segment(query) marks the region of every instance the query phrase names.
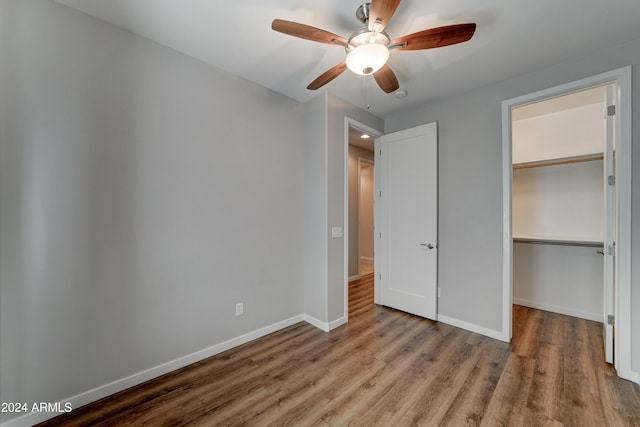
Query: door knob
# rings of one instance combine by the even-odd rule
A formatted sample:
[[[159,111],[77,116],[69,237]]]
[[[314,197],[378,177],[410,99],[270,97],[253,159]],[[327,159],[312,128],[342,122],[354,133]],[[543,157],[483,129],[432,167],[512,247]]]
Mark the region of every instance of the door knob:
[[[424,243],[420,244],[420,246],[425,247],[429,249],[433,249],[435,247],[430,243]]]

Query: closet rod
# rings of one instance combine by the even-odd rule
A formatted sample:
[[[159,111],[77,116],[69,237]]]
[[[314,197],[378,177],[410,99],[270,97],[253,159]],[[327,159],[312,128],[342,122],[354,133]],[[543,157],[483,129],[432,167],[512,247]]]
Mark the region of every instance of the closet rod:
[[[601,153],[595,153],[593,154],[561,158],[545,160],[529,162],[515,163],[513,165],[513,170],[520,170],[524,169],[563,165],[569,164],[586,162],[603,160],[605,156]]]
[[[549,245],[569,246],[580,247],[584,247],[603,248],[605,244],[598,242],[591,242],[569,241],[555,240],[533,239],[523,239],[513,238],[514,243],[523,243],[530,244]]]

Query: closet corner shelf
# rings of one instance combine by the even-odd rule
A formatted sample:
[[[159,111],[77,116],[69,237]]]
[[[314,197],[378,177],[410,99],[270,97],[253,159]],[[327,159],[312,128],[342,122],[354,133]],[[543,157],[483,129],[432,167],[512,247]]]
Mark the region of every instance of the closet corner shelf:
[[[541,167],[561,165],[568,164],[602,160],[604,159],[604,153],[593,153],[590,154],[575,156],[551,159],[542,160],[538,161],[514,163],[513,166],[513,170],[517,170]]]
[[[514,243],[539,244],[542,245],[553,245],[568,246],[589,247],[600,248],[604,247],[604,243],[601,241],[591,241],[579,240],[565,239],[543,238],[536,238],[514,237],[513,240]]]

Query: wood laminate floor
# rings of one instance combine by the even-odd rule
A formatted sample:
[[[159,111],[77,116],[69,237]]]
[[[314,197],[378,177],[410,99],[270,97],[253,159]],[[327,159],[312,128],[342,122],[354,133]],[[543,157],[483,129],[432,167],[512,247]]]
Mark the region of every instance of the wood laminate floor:
[[[48,426],[370,426],[640,426],[640,387],[616,377],[612,368],[603,362],[601,327],[598,323],[518,306],[514,307],[513,342],[508,344],[459,329],[373,304],[373,276],[350,283],[349,323],[327,334],[306,323],[298,324],[88,405],[42,424]]]

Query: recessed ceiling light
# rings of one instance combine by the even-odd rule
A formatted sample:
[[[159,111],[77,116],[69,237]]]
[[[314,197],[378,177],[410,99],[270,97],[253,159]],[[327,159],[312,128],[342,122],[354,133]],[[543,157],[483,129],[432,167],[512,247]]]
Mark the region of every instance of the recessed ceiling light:
[[[368,139],[371,137],[367,134],[362,134],[361,137],[361,139]]]
[[[406,97],[408,94],[408,92],[407,91],[403,89],[400,89],[394,93],[394,95],[397,99],[401,99]]]

